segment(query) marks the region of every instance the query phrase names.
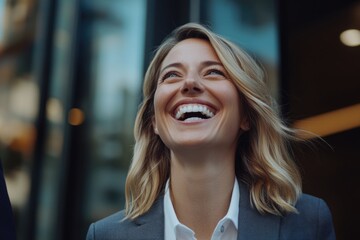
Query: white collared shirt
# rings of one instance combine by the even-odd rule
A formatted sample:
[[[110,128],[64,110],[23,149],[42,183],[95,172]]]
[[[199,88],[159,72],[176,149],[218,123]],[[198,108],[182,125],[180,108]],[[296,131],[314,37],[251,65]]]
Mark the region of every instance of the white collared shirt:
[[[240,195],[239,186],[236,178],[234,184],[229,208],[227,213],[218,223],[212,235],[211,240],[236,240],[237,238],[239,203]],[[196,240],[195,234],[193,230],[181,223],[179,221],[174,210],[170,195],[169,186],[169,180],[168,180],[165,188],[164,205],[165,227],[165,240]]]

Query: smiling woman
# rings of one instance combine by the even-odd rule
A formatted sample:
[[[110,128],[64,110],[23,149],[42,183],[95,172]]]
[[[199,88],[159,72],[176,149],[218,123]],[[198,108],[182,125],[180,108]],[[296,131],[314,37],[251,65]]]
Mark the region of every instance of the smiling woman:
[[[133,158],[126,182],[126,209],[91,225],[88,234],[88,239],[268,239],[335,239],[330,211],[323,200],[301,193],[301,177],[289,153],[288,142],[297,140],[295,131],[284,125],[275,111],[276,107],[267,89],[262,70],[249,55],[235,45],[200,25],[190,23],[176,29],[160,46],[146,73],[143,88],[144,100],[137,115],[134,132],[136,141]]]

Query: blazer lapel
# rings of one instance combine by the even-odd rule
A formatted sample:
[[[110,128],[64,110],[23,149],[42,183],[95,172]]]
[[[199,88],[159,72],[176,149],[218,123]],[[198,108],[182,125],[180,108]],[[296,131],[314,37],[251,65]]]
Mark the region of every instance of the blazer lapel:
[[[137,218],[134,222],[137,226],[129,229],[129,236],[133,237],[130,239],[137,240],[135,239],[142,240],[155,240],[164,239],[164,217],[163,200],[163,196],[159,196],[155,203],[147,213]]]
[[[239,181],[240,191],[239,215],[238,222],[238,240],[247,239],[253,239],[262,240],[260,239],[268,240],[279,239],[280,217],[270,214],[260,214],[255,208],[251,206],[250,201],[249,189],[243,182]]]

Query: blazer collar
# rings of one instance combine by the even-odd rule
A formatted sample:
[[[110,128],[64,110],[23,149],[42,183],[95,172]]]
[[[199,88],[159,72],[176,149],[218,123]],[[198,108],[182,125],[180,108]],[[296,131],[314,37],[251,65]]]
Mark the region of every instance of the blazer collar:
[[[164,216],[163,201],[164,197],[160,195],[148,212],[141,216],[140,216],[134,220],[134,224],[137,226],[133,228],[129,228],[129,234],[132,238],[131,239],[143,240],[147,240],[164,239]]]
[[[264,239],[279,239],[280,223],[281,217],[270,214],[262,214],[257,211],[252,205],[251,207],[249,189],[247,185],[243,182],[239,181],[240,193],[239,213],[238,224],[238,240],[243,239],[255,239],[259,240]]]
[[[238,225],[238,240],[243,239],[255,239],[259,240],[264,239],[264,240],[271,239],[279,239],[279,234],[281,217],[270,214],[260,214],[250,203],[250,198],[249,189],[247,185],[241,181],[239,181],[240,195]],[[147,213],[134,220],[134,224],[138,225],[134,228],[129,228],[129,236],[135,236],[135,239],[148,239],[146,240],[155,239],[164,239],[164,205],[163,203],[164,197],[162,194]]]

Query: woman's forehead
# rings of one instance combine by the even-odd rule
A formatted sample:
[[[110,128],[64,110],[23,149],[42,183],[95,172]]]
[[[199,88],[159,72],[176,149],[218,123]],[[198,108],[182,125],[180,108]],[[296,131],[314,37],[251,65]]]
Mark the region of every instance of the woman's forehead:
[[[181,41],[174,46],[168,53],[165,57],[161,64],[160,68],[162,69],[168,65],[179,62],[185,62],[189,64],[204,61],[215,61],[220,62],[220,61],[214,49],[211,44],[207,41],[202,39],[194,38],[190,38]]]

